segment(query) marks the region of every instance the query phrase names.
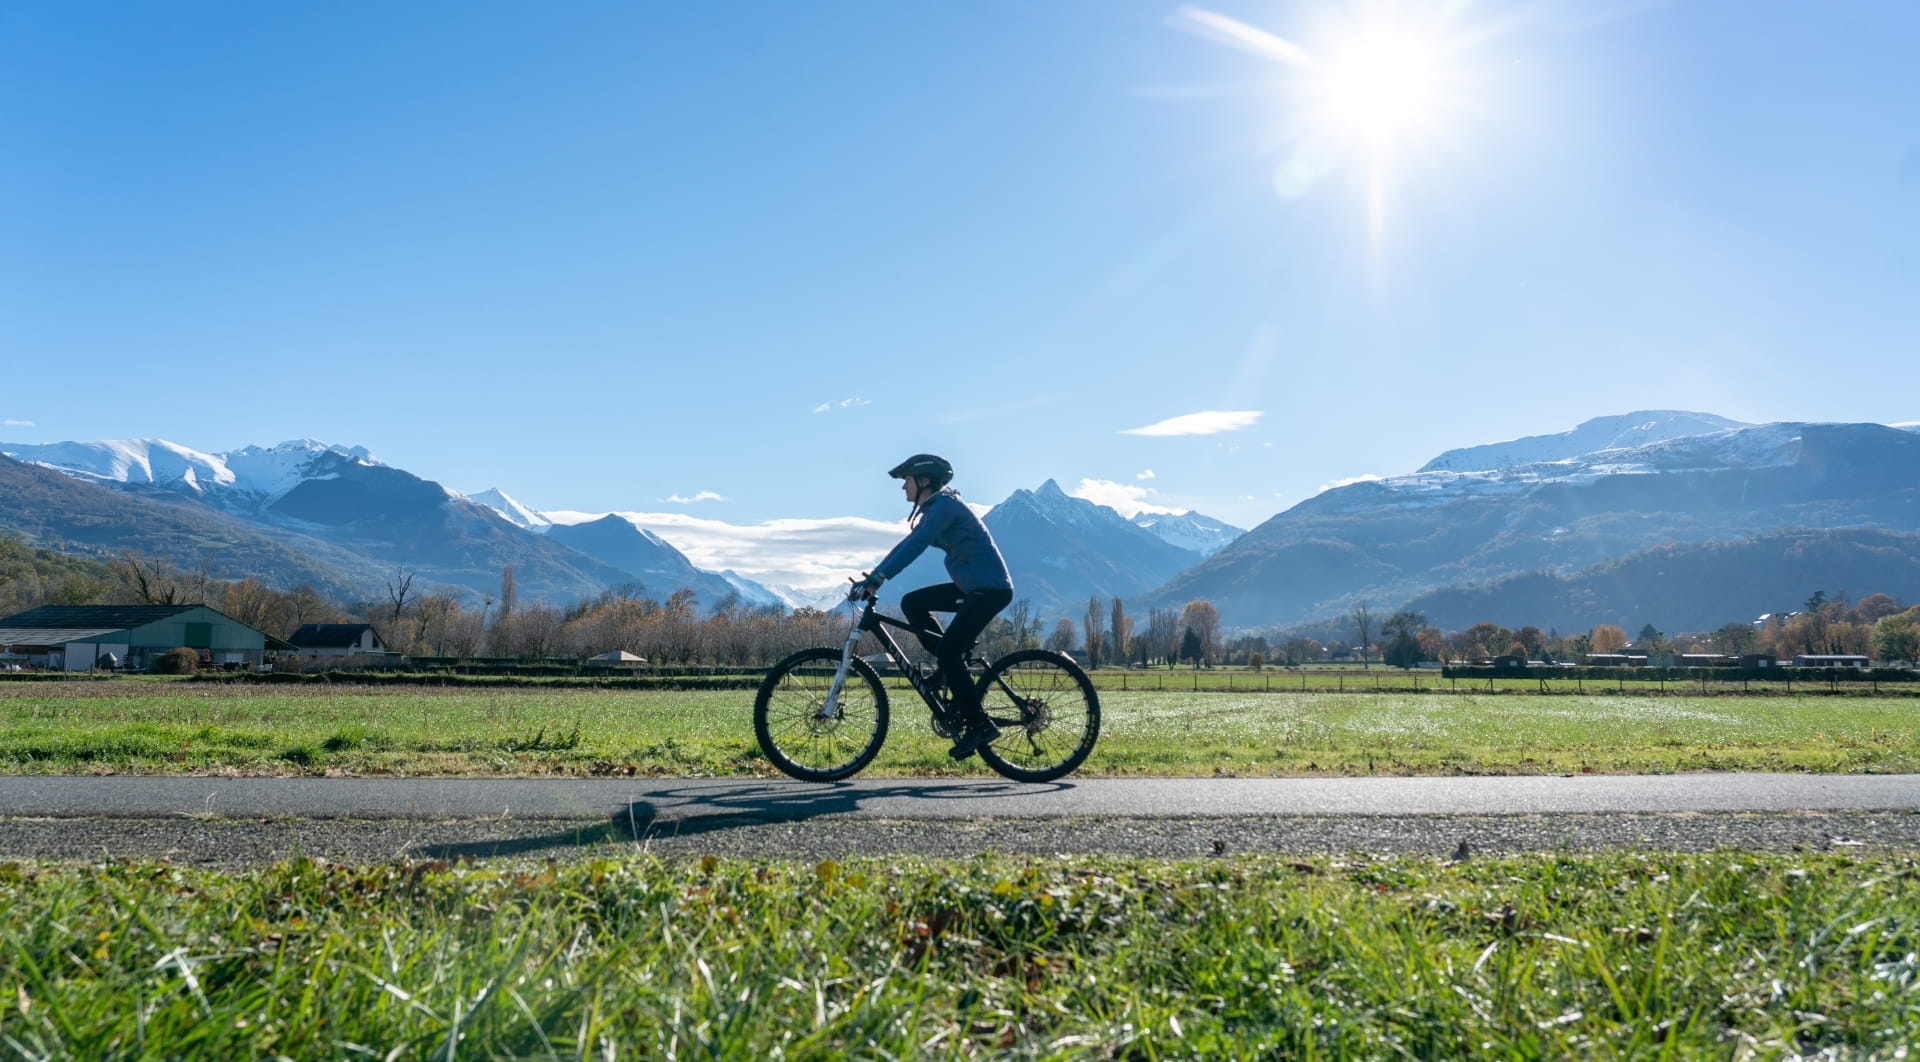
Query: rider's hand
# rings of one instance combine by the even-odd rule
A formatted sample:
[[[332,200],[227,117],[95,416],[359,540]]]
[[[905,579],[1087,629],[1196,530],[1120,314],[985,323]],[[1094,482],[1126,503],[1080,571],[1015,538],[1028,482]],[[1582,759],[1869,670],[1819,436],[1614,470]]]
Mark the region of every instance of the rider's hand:
[[[884,580],[880,575],[866,574],[864,578],[854,582],[847,595],[848,601],[859,601],[871,599],[875,596],[877,589]]]

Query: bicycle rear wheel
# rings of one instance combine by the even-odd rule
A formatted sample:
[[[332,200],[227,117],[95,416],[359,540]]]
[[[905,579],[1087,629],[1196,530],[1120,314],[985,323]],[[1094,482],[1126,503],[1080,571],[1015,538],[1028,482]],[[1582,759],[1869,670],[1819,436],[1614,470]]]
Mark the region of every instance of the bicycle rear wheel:
[[[1014,780],[1039,782],[1059,779],[1077,768],[1092,751],[1099,732],[1100,704],[1090,679],[1069,657],[1046,650],[1020,650],[996,660],[978,685],[984,709],[1002,733],[998,739],[980,749],[980,755],[996,772]]]
[[[827,714],[827,697],[841,661],[841,650],[823,647],[798,651],[774,666],[760,685],[754,705],[754,729],[762,751],[783,773],[804,781],[825,782],[847,778],[865,767],[879,751],[888,730],[889,710],[886,692],[876,671],[864,659],[853,658],[833,713]]]

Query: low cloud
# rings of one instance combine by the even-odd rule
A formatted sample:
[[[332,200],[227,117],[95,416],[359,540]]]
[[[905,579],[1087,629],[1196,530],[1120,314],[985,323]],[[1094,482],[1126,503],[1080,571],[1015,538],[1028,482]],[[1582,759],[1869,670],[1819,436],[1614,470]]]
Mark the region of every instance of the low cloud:
[[[1150,503],[1146,499],[1154,493],[1151,489],[1105,480],[1082,478],[1075,489],[1069,492],[1070,496],[1083,499],[1112,509],[1129,519],[1141,512],[1175,514],[1184,511]]]
[[[1151,469],[1146,469],[1135,475],[1136,480],[1151,480],[1156,478],[1156,473]]]
[[[661,501],[676,504],[691,504],[706,501],[726,501],[727,499],[716,492],[703,490],[690,497],[674,493]]]
[[[11,419],[0,421],[0,426],[11,427],[20,427],[29,428],[36,427],[35,422],[29,420]]]
[[[812,412],[816,414],[823,413],[838,409],[844,409],[870,405],[870,401],[863,398],[851,397],[835,402],[825,402],[813,408]]]
[[[714,571],[731,570],[763,584],[809,589],[844,587],[848,578],[873,567],[906,532],[905,521],[887,522],[855,517],[774,520],[756,524],[737,524],[680,513],[620,512],[616,514],[662,538],[684,553],[695,566]],[[548,511],[541,513],[556,524],[572,525],[598,519],[609,514],[568,511]]]
[[[1122,430],[1123,434],[1160,437],[1216,434],[1240,430],[1253,426],[1263,415],[1262,411],[1202,411],[1171,418],[1140,427]]]

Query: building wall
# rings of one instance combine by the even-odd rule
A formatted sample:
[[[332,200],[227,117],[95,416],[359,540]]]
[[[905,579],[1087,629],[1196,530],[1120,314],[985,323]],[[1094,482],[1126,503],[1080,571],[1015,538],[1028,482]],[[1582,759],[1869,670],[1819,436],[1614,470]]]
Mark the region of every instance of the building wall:
[[[128,634],[131,648],[161,651],[190,644],[188,628],[190,624],[210,624],[208,645],[195,647],[206,649],[219,661],[221,651],[258,654],[265,649],[264,634],[224,617],[210,609],[197,608],[191,611],[131,630]]]

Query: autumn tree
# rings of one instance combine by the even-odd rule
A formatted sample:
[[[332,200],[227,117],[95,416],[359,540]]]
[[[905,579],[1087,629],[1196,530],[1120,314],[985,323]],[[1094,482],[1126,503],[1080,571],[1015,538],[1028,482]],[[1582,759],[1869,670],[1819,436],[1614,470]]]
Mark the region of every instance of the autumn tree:
[[[1101,661],[1103,648],[1099,634],[1103,626],[1102,617],[1104,611],[1097,596],[1089,596],[1086,609],[1084,628],[1087,633],[1086,644],[1086,652],[1089,668],[1099,668]]]
[[[1201,660],[1210,667],[1217,659],[1220,633],[1220,619],[1217,609],[1209,602],[1197,600],[1188,603],[1182,613],[1180,623],[1183,628],[1195,634],[1199,640]]]
[[[1615,625],[1604,624],[1595,626],[1589,633],[1590,651],[1594,653],[1607,654],[1619,653],[1626,648],[1627,640],[1623,629]]]
[[[1115,596],[1111,601],[1108,643],[1114,663],[1124,665],[1129,657],[1132,628],[1131,620],[1125,615],[1122,600]]]

